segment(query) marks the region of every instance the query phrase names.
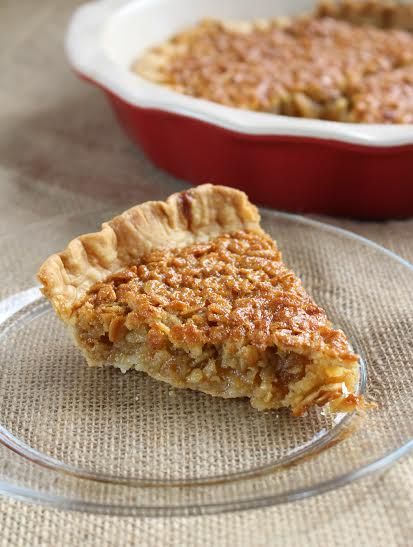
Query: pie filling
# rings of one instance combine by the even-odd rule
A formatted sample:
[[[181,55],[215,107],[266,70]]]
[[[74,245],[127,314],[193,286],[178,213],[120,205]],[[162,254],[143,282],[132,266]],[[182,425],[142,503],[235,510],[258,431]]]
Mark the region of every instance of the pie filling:
[[[329,403],[333,410],[351,410],[357,406],[358,399],[354,394],[358,378],[358,358],[351,350],[343,332],[332,328],[323,310],[314,303],[304,290],[299,279],[284,264],[274,241],[265,234],[244,230],[221,235],[206,242],[173,249],[155,250],[141,257],[137,263],[93,285],[75,307],[70,321],[76,339],[91,365],[100,366],[112,365],[124,371],[134,368],[179,388],[187,388],[226,398],[249,397],[253,406],[261,410],[289,406],[297,416],[311,406]]]
[[[184,94],[235,107],[284,115],[349,122],[376,123],[413,123],[413,35],[408,31],[413,30],[413,6],[366,1],[321,4],[313,15],[232,23],[210,19],[202,21],[193,27],[178,34],[166,42],[147,51],[132,65],[132,70],[145,78],[164,85]]]

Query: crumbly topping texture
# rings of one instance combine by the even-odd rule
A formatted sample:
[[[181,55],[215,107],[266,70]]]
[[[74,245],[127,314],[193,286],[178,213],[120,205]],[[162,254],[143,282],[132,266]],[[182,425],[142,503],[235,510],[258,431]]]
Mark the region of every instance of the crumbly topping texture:
[[[384,73],[373,74],[365,78],[357,87],[352,98],[353,102],[353,106],[351,114],[351,121],[358,122],[376,123],[378,120],[388,123],[399,123],[399,120],[403,120],[403,123],[413,123],[413,65],[409,65],[398,69]]]
[[[133,70],[146,78],[168,86],[181,93],[235,107],[295,116],[367,123],[413,123],[413,88],[411,77],[413,62],[413,36],[409,31],[388,27],[399,26],[409,28],[413,18],[412,6],[398,8],[392,5],[374,2],[356,3],[344,2],[337,4],[322,4],[314,14],[285,20],[269,19],[251,22],[227,23],[216,20],[204,20],[192,28],[177,35],[164,44],[153,48],[134,64]]]
[[[131,330],[137,330],[143,325],[149,328],[147,339],[153,349],[160,349],[170,342],[176,347],[192,350],[207,344],[220,345],[229,341],[238,342],[261,351],[270,346],[286,351],[294,350],[304,354],[322,352],[326,356],[346,361],[358,359],[351,352],[344,334],[330,326],[325,313],[305,292],[300,281],[283,263],[277,246],[268,236],[246,231],[239,231],[234,233],[221,235],[205,243],[191,245],[181,249],[170,249],[153,251],[140,259],[138,263],[113,275],[91,287],[75,313],[78,326],[87,330],[97,322],[103,324],[110,343],[117,342]]]

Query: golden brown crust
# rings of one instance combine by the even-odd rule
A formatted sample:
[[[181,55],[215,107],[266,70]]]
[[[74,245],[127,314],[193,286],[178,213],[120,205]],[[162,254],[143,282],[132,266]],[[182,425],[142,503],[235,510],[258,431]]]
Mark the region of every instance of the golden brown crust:
[[[67,322],[70,318],[75,305],[93,284],[126,267],[148,252],[162,248],[180,248],[198,242],[203,242],[224,233],[244,229],[260,232],[258,210],[249,202],[245,193],[226,187],[206,184],[195,188],[171,195],[166,201],[154,201],[135,206],[102,225],[102,230],[98,232],[82,235],[72,240],[64,251],[50,256],[39,269],[38,278],[42,285],[44,295],[50,300],[59,316]]]

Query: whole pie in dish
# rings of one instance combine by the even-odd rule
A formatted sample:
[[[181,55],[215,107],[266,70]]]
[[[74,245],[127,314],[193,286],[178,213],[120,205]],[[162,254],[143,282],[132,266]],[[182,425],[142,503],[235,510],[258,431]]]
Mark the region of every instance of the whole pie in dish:
[[[291,116],[360,123],[413,123],[413,33],[413,6],[393,3],[367,0],[361,1],[323,2],[313,13],[289,18],[279,18],[234,22],[206,19],[145,52],[133,63],[132,70],[145,78],[184,94],[234,107]]]
[[[241,191],[221,186],[205,185],[171,196],[164,202],[148,202],[134,207],[104,224],[100,232],[82,235],[71,241],[65,250],[48,258],[41,267],[38,275],[44,293],[73,334],[76,342],[91,366],[114,366],[123,370],[136,369],[179,388],[187,388],[226,398],[247,397],[258,410],[290,407],[295,415],[300,415],[312,406],[329,404],[333,411],[351,411],[361,402],[355,394],[358,378],[358,356],[354,354],[344,333],[332,327],[325,313],[306,293],[299,279],[284,263],[275,242],[262,230],[258,211]]]

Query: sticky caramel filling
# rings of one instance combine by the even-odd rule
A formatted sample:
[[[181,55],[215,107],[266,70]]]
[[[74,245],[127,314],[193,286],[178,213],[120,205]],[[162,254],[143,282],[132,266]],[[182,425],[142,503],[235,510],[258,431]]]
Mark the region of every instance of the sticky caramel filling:
[[[198,390],[221,397],[249,397],[253,406],[259,409],[291,406],[298,415],[309,406],[334,400],[349,405],[357,380],[357,356],[351,352],[344,334],[330,325],[323,310],[315,304],[305,292],[299,280],[284,264],[275,243],[268,237],[260,233],[241,231],[220,236],[208,242],[177,249],[157,250],[143,257],[138,263],[92,286],[75,311],[72,322],[77,340],[92,365],[113,365],[124,370],[134,368],[173,385]]]

